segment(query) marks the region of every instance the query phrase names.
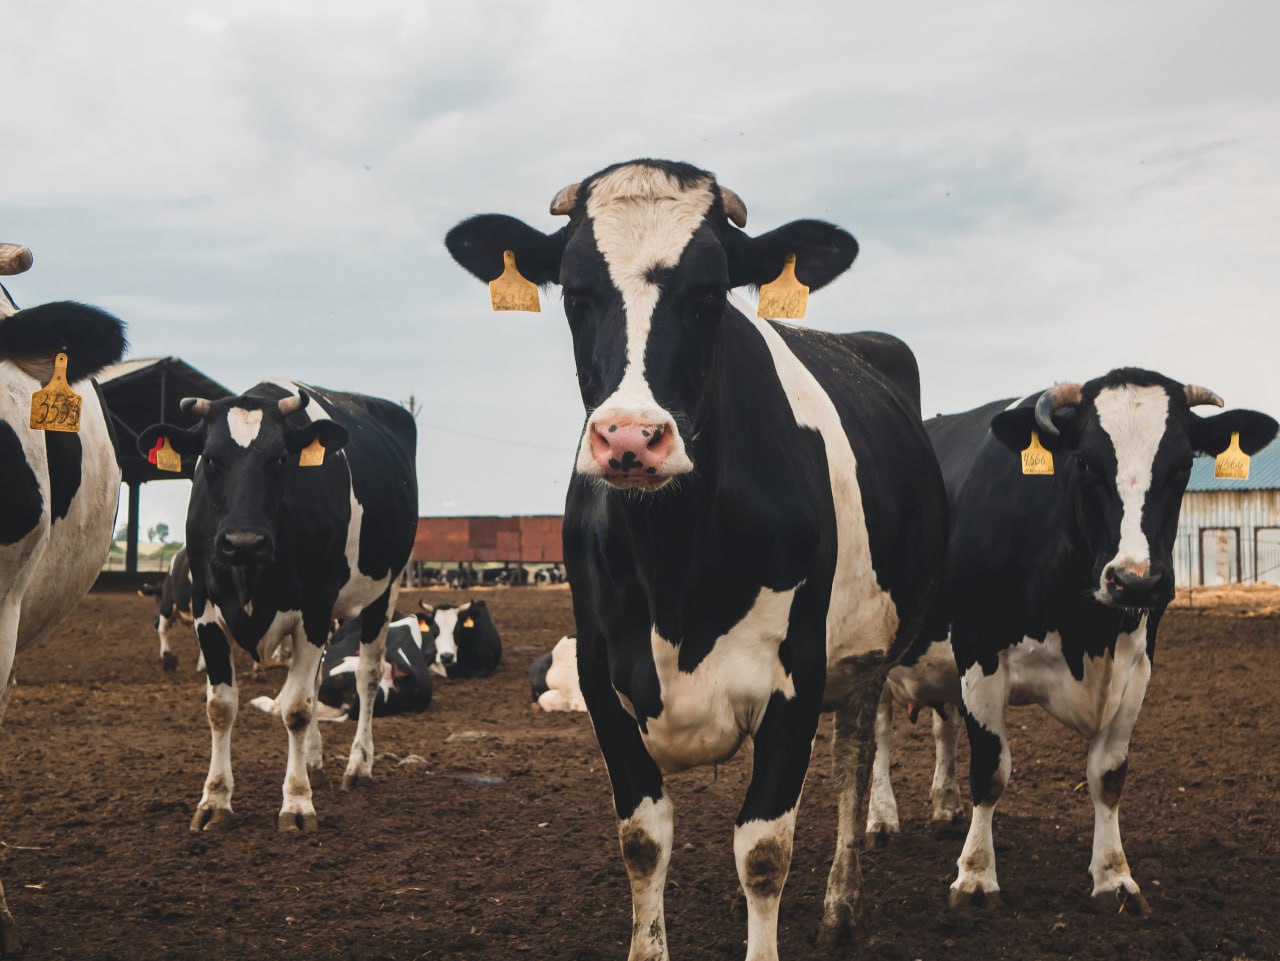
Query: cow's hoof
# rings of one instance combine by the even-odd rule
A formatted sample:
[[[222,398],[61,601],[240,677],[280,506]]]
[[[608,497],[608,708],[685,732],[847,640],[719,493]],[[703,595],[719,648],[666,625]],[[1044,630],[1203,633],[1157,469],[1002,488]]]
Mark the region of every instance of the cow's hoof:
[[[929,823],[929,829],[933,838],[937,840],[952,840],[965,837],[968,827],[966,813],[961,810],[952,813],[931,819]]]
[[[290,833],[297,832],[308,833],[317,831],[319,826],[317,815],[313,812],[301,812],[283,811],[279,814],[278,823],[278,830],[282,833]]]
[[[969,910],[991,910],[1002,908],[1004,903],[998,889],[987,890],[980,888],[965,890],[953,888],[949,890],[948,903],[949,910],[956,912],[961,912]]]
[[[201,807],[195,812],[189,829],[193,832],[223,832],[231,830],[236,824],[235,816],[230,809],[222,808]]]
[[[890,843],[900,832],[885,825],[880,825],[873,828],[869,827],[864,835],[864,846],[868,851],[887,847]]]
[[[162,652],[162,669],[167,672],[172,672],[176,671],[178,664],[178,658],[173,652],[169,651]]]
[[[1100,892],[1092,895],[1090,901],[1092,910],[1100,914],[1125,914],[1138,917],[1147,918],[1152,916],[1151,908],[1143,895],[1137,891],[1129,891],[1122,886],[1113,890]]]
[[[372,783],[373,779],[372,772],[358,770],[354,771],[348,770],[344,775],[341,783],[340,790],[345,792],[350,790],[363,784]]]
[[[820,925],[817,940],[817,947],[825,953],[833,953],[837,949],[864,941],[866,933],[860,917],[860,912],[856,912],[852,904],[846,900],[842,900],[835,904],[828,903],[824,910],[824,915]]]

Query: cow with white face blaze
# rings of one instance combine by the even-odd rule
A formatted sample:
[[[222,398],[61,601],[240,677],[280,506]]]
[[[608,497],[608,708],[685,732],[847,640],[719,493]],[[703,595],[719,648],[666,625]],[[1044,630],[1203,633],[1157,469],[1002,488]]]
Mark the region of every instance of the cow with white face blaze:
[[[991,819],[1012,770],[1004,717],[1007,704],[1038,704],[1089,742],[1087,778],[1095,812],[1091,872],[1093,904],[1100,910],[1150,911],[1131,873],[1121,844],[1118,811],[1128,765],[1128,747],[1150,677],[1159,620],[1174,595],[1172,552],[1181,502],[1195,453],[1220,454],[1236,432],[1243,452],[1254,453],[1275,437],[1277,421],[1255,411],[1237,410],[1202,419],[1191,407],[1224,402],[1214,393],[1143,369],[1120,369],[1084,384],[1063,384],[1017,402],[999,401],[963,414],[936,418],[926,424],[946,480],[952,519],[945,600],[971,751],[972,819],[949,896],[953,908],[999,902]],[[1053,458],[1052,476],[1023,476],[1020,457],[1035,433]]]
[[[231,731],[239,707],[230,641],[259,658],[292,635],[292,656],[288,676],[278,698],[290,746],[279,823],[281,831],[317,827],[308,770],[323,763],[315,709],[320,661],[335,620],[360,619],[361,641],[357,673],[360,713],[342,788],[372,776],[372,709],[382,672],[386,633],[417,526],[416,431],[411,414],[389,401],[283,381],[260,383],[241,396],[222,400],[185,399],[182,408],[199,416],[199,423],[186,430],[158,424],[143,432],[138,445],[146,452],[163,435],[180,454],[199,454],[187,519],[187,544],[192,575],[192,611],[207,670],[207,710],[212,736],[210,769],[191,829],[222,828],[232,823]]]
[[[172,647],[170,633],[175,625],[182,624],[189,626],[193,625],[191,610],[191,574],[186,548],[182,547],[172,558],[166,577],[160,584],[145,585],[139,592],[144,596],[155,596],[157,609],[156,627],[159,638],[162,667],[167,671],[173,671],[177,669],[178,658]],[[197,663],[197,670],[203,670],[203,659]]]
[[[886,672],[921,628],[941,579],[946,517],[942,483],[920,422],[916,362],[904,344],[886,335],[833,335],[761,320],[730,288],[773,281],[794,254],[796,275],[815,290],[847,270],[858,250],[852,236],[826,223],[798,220],[754,239],[745,233],[746,206],[709,173],[687,165],[648,160],[616,165],[558,193],[551,213],[569,215],[568,224],[550,236],[501,214],[475,217],[456,226],[445,240],[455,259],[483,281],[498,278],[509,250],[519,271],[533,283],[562,285],[586,416],[566,505],[563,544],[576,617],[580,686],[611,778],[621,846],[632,894],[631,961],[667,958],[663,895],[673,840],[673,812],[662,773],[724,761],[750,736],[754,752],[753,776],[735,825],[734,854],[748,909],[748,959],[775,959],[778,902],[790,868],[795,818],[821,709],[834,708],[841,818],[820,936],[825,944],[853,937],[862,919],[856,818],[869,770],[871,725]]]
[[[8,701],[15,653],[38,640],[74,608],[99,575],[110,546],[121,476],[109,422],[92,375],[120,359],[125,349],[124,325],[117,319],[93,307],[71,302],[56,302],[20,310],[0,285],[0,718]],[[78,432],[41,431],[30,427],[32,396],[50,382],[59,352],[68,354],[67,380],[82,399]],[[0,886],[0,951],[6,955],[19,951],[22,943]],[[0,244],[0,276],[21,273],[31,265],[30,250],[16,245]]]

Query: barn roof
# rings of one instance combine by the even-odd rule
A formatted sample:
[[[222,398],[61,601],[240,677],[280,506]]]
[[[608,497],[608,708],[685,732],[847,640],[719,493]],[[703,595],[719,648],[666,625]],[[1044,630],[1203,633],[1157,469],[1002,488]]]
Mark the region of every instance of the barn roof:
[[[1269,490],[1280,489],[1280,442],[1274,442],[1252,456],[1248,480],[1219,479],[1214,476],[1214,458],[1206,455],[1195,458],[1187,491],[1216,491]]]
[[[104,369],[95,376],[110,414],[124,481],[131,484],[154,480],[190,478],[196,458],[184,458],[182,473],[162,473],[137,451],[137,436],[148,427],[158,422],[189,426],[192,417],[181,412],[179,402],[185,396],[195,396],[216,399],[232,396],[231,391],[179,358],[169,356],[127,360]]]

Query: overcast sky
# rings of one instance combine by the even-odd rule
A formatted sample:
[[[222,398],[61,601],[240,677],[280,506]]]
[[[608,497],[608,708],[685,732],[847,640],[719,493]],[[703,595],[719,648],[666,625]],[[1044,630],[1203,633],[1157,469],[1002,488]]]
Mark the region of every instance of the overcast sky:
[[[811,301],[807,323],[827,330],[883,329],[905,337],[920,358],[926,412],[951,411],[1134,363],[1218,390],[1229,404],[1280,412],[1280,102],[1280,5],[1260,2],[955,3],[459,2],[118,1],[9,3],[0,14],[6,92],[0,128],[0,240],[30,245],[36,267],[7,285],[20,306],[61,298],[97,303],[129,322],[133,357],[176,354],[237,391],[271,374],[419,402],[421,514],[559,513],[583,415],[558,290],[544,296],[543,314],[491,314],[485,287],[452,264],[441,243],[447,229],[468,214],[496,209],[556,230],[547,203],[560,188],[610,163],[646,155],[685,160],[711,170],[745,199],[753,235],[799,217],[822,217],[850,229],[862,246],[853,270]],[[143,489],[143,523],[183,524],[186,484],[171,482]]]

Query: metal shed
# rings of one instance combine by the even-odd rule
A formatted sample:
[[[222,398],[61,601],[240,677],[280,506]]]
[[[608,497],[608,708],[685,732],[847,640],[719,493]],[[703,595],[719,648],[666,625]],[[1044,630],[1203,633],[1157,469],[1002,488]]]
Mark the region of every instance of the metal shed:
[[[1252,457],[1248,480],[1217,479],[1214,475],[1213,457],[1196,458],[1181,509],[1174,551],[1175,578],[1178,585],[1207,585],[1233,583],[1280,583],[1280,443],[1273,443]]]

